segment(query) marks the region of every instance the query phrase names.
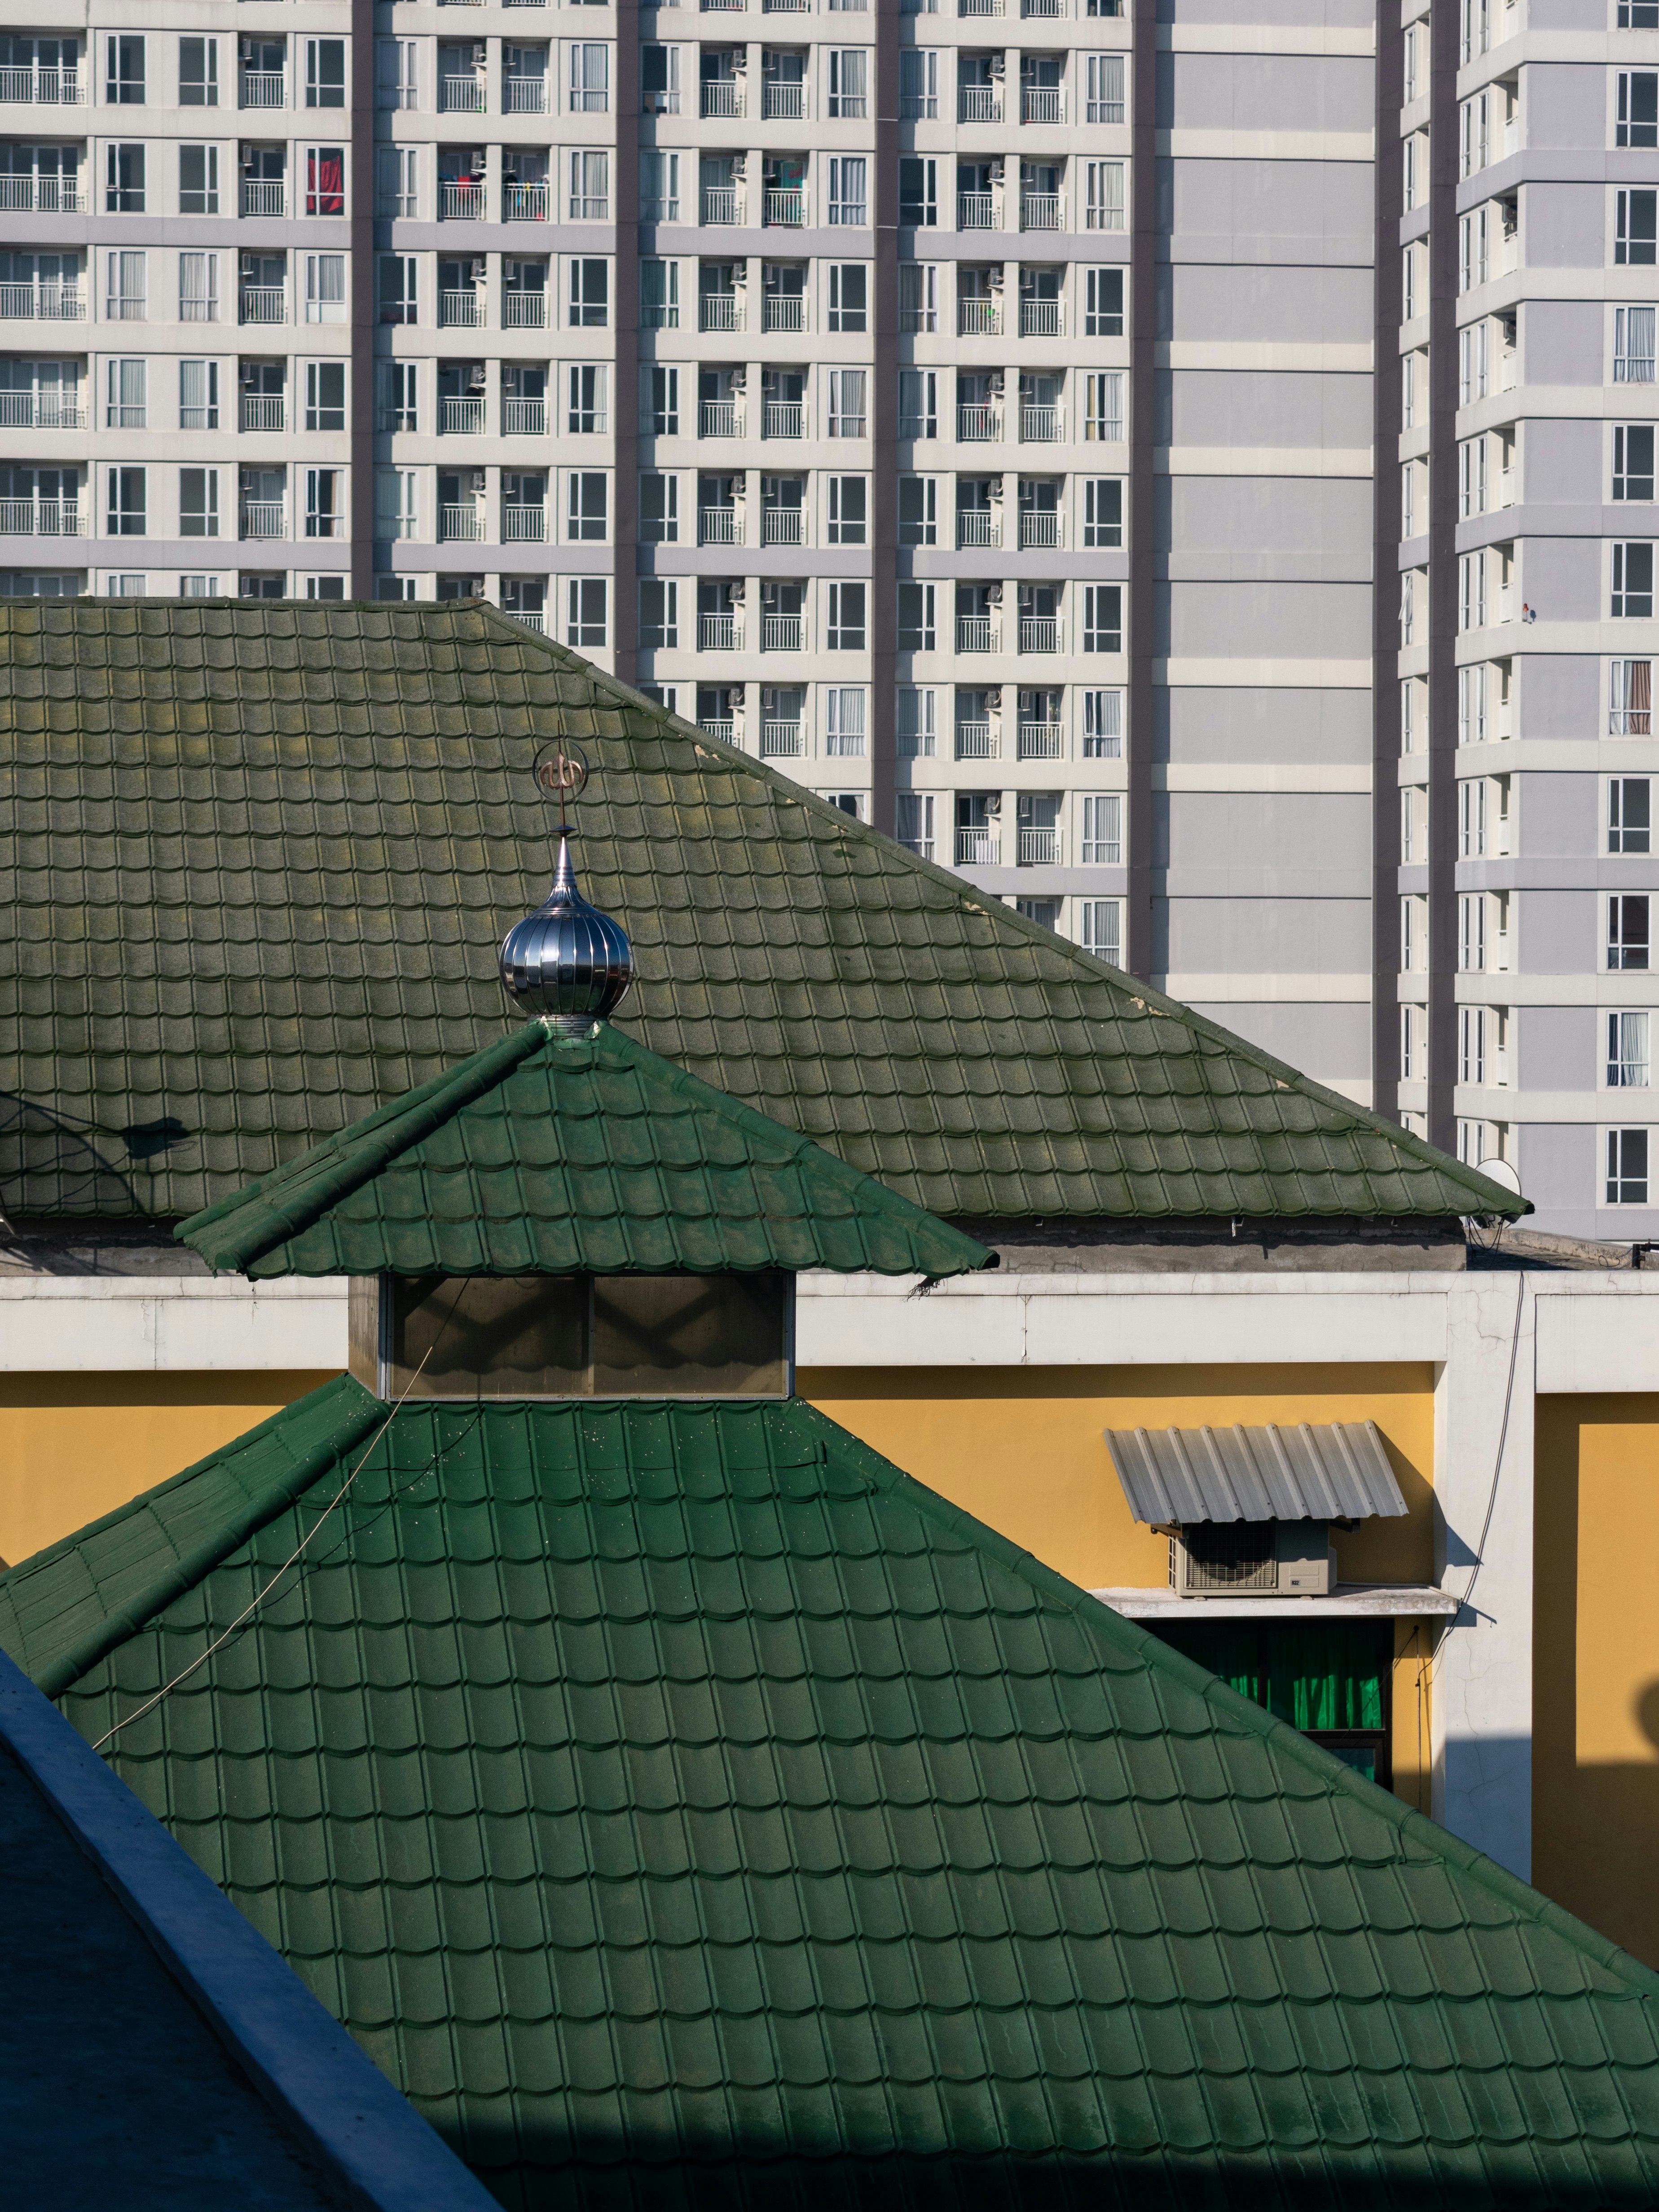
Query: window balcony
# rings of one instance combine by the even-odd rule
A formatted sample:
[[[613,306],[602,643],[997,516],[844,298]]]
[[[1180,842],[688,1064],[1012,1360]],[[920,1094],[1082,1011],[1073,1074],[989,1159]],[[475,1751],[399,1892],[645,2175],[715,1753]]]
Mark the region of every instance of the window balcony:
[[[439,540],[443,543],[482,541],[483,537],[483,520],[479,507],[473,503],[444,504],[439,510]]]
[[[700,651],[734,651],[742,649],[742,629],[738,616],[732,611],[717,612],[699,612],[697,618],[697,645]]]
[[[546,404],[544,398],[505,398],[501,403],[502,435],[543,435],[546,428]]]
[[[804,514],[800,508],[769,507],[762,509],[762,544],[801,545],[804,542]]]
[[[700,113],[702,118],[743,118],[746,113],[745,88],[742,81],[736,79],[703,81],[700,88]]]
[[[1018,624],[1018,649],[1021,653],[1056,653],[1060,648],[1060,625],[1058,617],[1021,616]]]
[[[698,543],[702,545],[732,545],[743,542],[739,511],[734,507],[705,507],[698,509]]]
[[[446,75],[440,77],[438,86],[438,106],[440,112],[487,112],[487,89],[483,79],[470,75]]]
[[[763,119],[805,119],[805,86],[802,83],[769,82],[763,86]]]
[[[763,331],[799,332],[805,329],[805,301],[804,295],[784,296],[764,295],[763,305]]]
[[[1058,300],[1023,300],[1020,306],[1020,336],[1024,336],[1057,337],[1063,335],[1063,303]]]
[[[76,286],[0,283],[0,320],[83,320],[85,311],[82,295]]]
[[[242,70],[240,73],[239,106],[242,110],[264,110],[281,109],[285,104],[285,79],[283,72]]]
[[[1001,434],[1001,420],[1000,409],[994,404],[959,404],[957,410],[957,438],[959,442],[988,442],[1000,441]]]
[[[0,499],[0,536],[60,537],[81,535],[78,500]]]
[[[502,293],[502,322],[505,328],[541,328],[546,326],[546,296],[544,292],[507,289]]]
[[[1003,118],[1000,94],[994,86],[965,86],[958,88],[958,120],[962,123],[1000,124]]]
[[[1001,305],[995,299],[961,298],[957,303],[957,327],[959,335],[986,336],[1000,336],[1002,330]]]
[[[283,218],[286,208],[286,189],[283,180],[244,179],[240,186],[240,212],[244,218],[257,219]]]
[[[476,289],[444,290],[439,294],[439,327],[480,327],[484,320],[484,304],[483,295]]]
[[[805,405],[803,402],[765,401],[763,411],[763,437],[769,439],[799,440],[804,436]]]
[[[1064,757],[1064,727],[1060,723],[1020,721],[1018,731],[1017,756],[1019,760],[1056,759]]]
[[[61,397],[55,392],[15,391],[0,392],[0,427],[9,428],[81,429],[86,427],[86,414],[75,397]]]
[[[445,396],[441,398],[440,434],[481,434],[484,428],[485,401],[481,396]]]
[[[1058,231],[1063,228],[1063,196],[1059,194],[1022,193],[1020,202],[1020,228],[1024,232]]]
[[[955,757],[958,760],[996,759],[1000,754],[1000,732],[996,726],[988,721],[957,723],[955,732]]]
[[[787,652],[798,653],[802,651],[804,643],[804,617],[799,614],[780,614],[763,613],[761,648],[763,652]]]
[[[1019,546],[1021,550],[1053,550],[1060,546],[1060,518],[1058,512],[1024,512],[1019,517]]]
[[[286,295],[284,288],[243,285],[240,295],[240,320],[244,325],[281,325],[286,321]]]
[[[548,112],[545,77],[538,76],[509,76],[503,83],[503,112],[509,113],[543,113]]]
[[[0,176],[0,210],[49,213],[79,213],[88,211],[76,178],[15,174]]]
[[[1058,87],[1026,87],[1022,90],[1021,118],[1024,123],[1057,125],[1064,122],[1064,102],[1062,88]]]
[[[956,624],[957,650],[960,653],[994,653],[1000,650],[1000,624],[994,617],[957,617]]]
[[[1017,834],[1017,865],[1024,866],[1059,866],[1061,859],[1060,833],[1057,829],[1020,827]]]
[[[990,830],[958,828],[956,833],[956,864],[959,866],[992,866],[1000,864],[1000,839],[997,832]]]
[[[700,191],[700,221],[702,225],[709,227],[728,227],[738,225],[743,218],[743,191],[736,185],[703,186]]]
[[[701,295],[699,303],[699,329],[703,331],[738,331],[745,327],[744,295],[734,294]]]
[[[541,505],[504,503],[501,511],[502,541],[506,543],[545,542],[547,536],[545,506]]]
[[[486,185],[481,181],[464,181],[447,179],[439,182],[439,220],[484,220],[486,212]]]
[[[803,188],[772,189],[766,190],[764,196],[763,223],[769,227],[803,227],[806,220],[806,194]]]
[[[1001,540],[1000,514],[997,510],[958,508],[957,512],[957,548],[1000,546]]]
[[[988,192],[958,192],[957,197],[957,227],[959,230],[992,230],[998,228],[996,211],[996,194]]]
[[[1020,435],[1022,442],[1059,442],[1064,438],[1064,410],[1060,405],[1024,404],[1020,408]]]
[[[762,758],[799,757],[804,753],[803,725],[799,720],[763,720],[760,751]]]
[[[251,434],[281,434],[285,428],[285,398],[280,394],[243,393],[240,404],[240,427],[242,432]]]
[[[279,540],[286,536],[284,501],[242,501],[240,508],[240,536],[244,540]]]
[[[78,106],[85,103],[86,92],[79,70],[8,66],[0,69],[0,103],[57,106]]]
[[[706,438],[735,438],[743,434],[741,404],[734,400],[700,401],[698,410],[698,435]]]
[[[503,188],[504,204],[503,219],[507,222],[546,222],[551,219],[551,187],[548,182],[508,183]]]

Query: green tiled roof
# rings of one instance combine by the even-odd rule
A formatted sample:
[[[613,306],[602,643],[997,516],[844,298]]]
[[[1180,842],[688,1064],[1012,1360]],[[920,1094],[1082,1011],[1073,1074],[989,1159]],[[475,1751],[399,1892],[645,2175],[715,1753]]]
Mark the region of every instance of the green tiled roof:
[[[216,1269],[240,1269],[252,1276],[440,1273],[452,1274],[818,1269],[945,1277],[994,1263],[994,1254],[777,1122],[719,1093],[608,1025],[590,1041],[568,1038],[532,1021],[437,1079],[321,1144],[294,1163],[182,1224],[178,1233]]]
[[[141,1623],[137,1571],[99,1534],[64,1543],[0,1581],[1,1637],[94,1741],[130,1713],[108,1755],[130,1783],[508,2206],[825,2207],[1413,2208],[1511,2212],[1659,2202],[1659,1978],[1255,1705],[904,1476],[802,1402],[405,1405],[377,1437],[383,1407],[347,1382],[283,1414],[313,1449],[319,1419],[364,1425],[290,1504],[248,1533],[239,1504],[218,1552]],[[242,1443],[161,1495],[249,1495]],[[100,1602],[129,1623],[117,1644],[88,1660],[88,1617]],[[131,1510],[155,1531],[159,1498]]]
[[[581,743],[596,773],[580,809],[577,859],[586,892],[629,929],[640,974],[619,1024],[668,1060],[803,1133],[929,1211],[951,1217],[1433,1216],[1523,1211],[1515,1196],[901,848],[757,763],[679,722],[559,647],[477,605],[0,602],[0,742],[14,769],[0,831],[0,1200],[10,1212],[192,1213],[502,1035],[509,1018],[495,973],[500,937],[544,896],[554,854],[529,770],[539,744],[556,734]]]

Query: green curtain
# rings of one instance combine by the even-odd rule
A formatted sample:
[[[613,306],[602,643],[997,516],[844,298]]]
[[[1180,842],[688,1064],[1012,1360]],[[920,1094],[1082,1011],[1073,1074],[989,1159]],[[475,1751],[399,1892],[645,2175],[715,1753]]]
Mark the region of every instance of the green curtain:
[[[1157,1626],[1155,1633],[1245,1695],[1303,1730],[1382,1729],[1384,1726],[1394,1641],[1392,1620],[1263,1621],[1258,1624],[1235,1618],[1210,1624],[1186,1622]]]

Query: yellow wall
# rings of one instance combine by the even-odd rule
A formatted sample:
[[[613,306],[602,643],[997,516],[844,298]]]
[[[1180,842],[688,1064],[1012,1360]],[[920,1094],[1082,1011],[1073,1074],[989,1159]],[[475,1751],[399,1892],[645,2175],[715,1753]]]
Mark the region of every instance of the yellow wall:
[[[1427,1364],[799,1370],[799,1393],[900,1467],[1086,1589],[1167,1584],[1168,1542],[1133,1521],[1103,1441],[1104,1428],[1374,1419],[1383,1437],[1409,1513],[1335,1536],[1344,1579],[1423,1583],[1433,1581],[1433,1370]],[[1428,1629],[1401,1621],[1396,1635],[1393,1742],[1395,1792],[1427,1810],[1428,1717],[1418,1670],[1428,1659]]]
[[[0,1558],[15,1564],[178,1473],[331,1378],[326,1372],[285,1370],[246,1373],[180,1372],[163,1374],[0,1375]]]
[[[1659,1395],[1540,1397],[1536,1413],[1534,1537],[1533,1879],[1548,1894],[1645,1961],[1659,1967],[1659,1885],[1654,1879],[1654,1848],[1659,1835],[1659,1613],[1653,1567],[1659,1544]]]

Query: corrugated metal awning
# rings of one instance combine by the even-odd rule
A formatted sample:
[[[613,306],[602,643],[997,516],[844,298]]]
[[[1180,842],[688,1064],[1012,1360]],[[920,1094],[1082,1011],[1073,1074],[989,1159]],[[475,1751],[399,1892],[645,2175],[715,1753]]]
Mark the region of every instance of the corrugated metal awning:
[[[1407,1510],[1375,1423],[1361,1423],[1105,1431],[1105,1440],[1135,1520],[1147,1523],[1352,1518],[1403,1516]]]

